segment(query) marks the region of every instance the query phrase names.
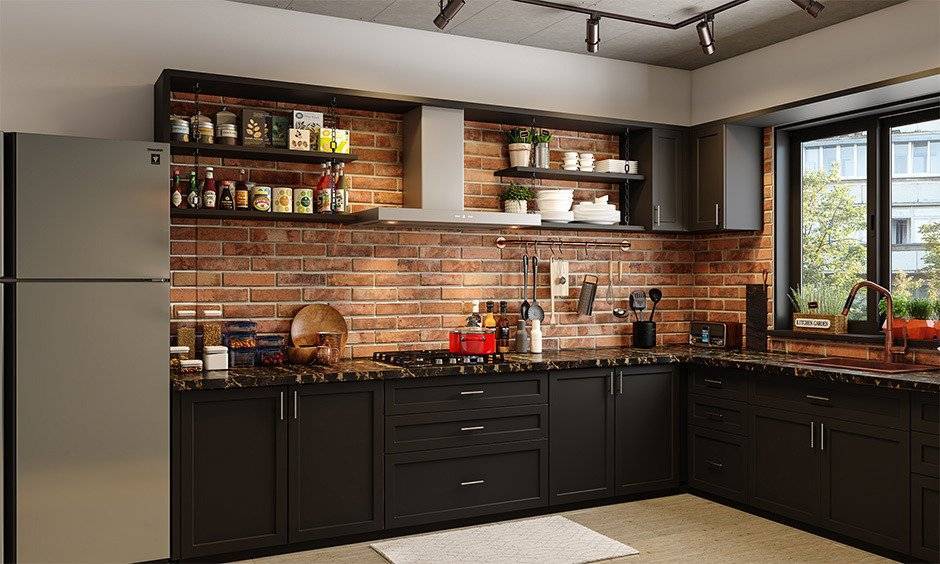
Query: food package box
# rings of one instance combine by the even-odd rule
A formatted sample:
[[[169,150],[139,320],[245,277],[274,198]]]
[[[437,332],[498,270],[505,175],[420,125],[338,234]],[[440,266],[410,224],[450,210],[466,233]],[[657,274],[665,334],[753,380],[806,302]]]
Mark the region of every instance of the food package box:
[[[313,132],[314,137],[315,139],[324,123],[324,115],[320,112],[293,110],[293,129],[307,129]]]
[[[292,150],[297,150],[310,151],[310,131],[306,129],[301,129],[291,128],[289,131],[289,144],[288,148]]]
[[[243,145],[248,146],[266,146],[270,145],[270,135],[269,122],[270,114],[261,110],[244,109],[242,113],[242,127]]]
[[[271,116],[271,143],[272,147],[287,148],[288,142],[289,118],[284,116]]]
[[[350,134],[349,130],[336,129],[336,140],[337,146],[335,152],[349,154],[350,150],[349,140]],[[331,143],[333,136],[333,129],[329,128],[321,128],[319,140],[319,150],[325,152],[334,152],[331,148]]]

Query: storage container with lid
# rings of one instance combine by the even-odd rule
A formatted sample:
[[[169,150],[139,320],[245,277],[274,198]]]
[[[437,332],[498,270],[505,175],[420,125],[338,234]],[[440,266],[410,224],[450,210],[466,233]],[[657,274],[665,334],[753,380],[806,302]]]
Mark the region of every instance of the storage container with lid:
[[[203,323],[203,346],[206,347],[222,345],[222,341],[223,325],[221,321],[222,313],[221,309],[215,310],[205,310],[203,314],[206,319]]]
[[[258,345],[257,350],[258,364],[262,366],[274,366],[283,365],[285,358],[285,353],[284,348],[286,341],[284,337],[279,335],[262,335],[257,338]]]
[[[207,370],[227,370],[229,366],[229,349],[224,346],[205,346],[203,355],[204,369]]]
[[[189,360],[181,360],[181,365],[179,371],[181,373],[199,373],[203,371],[203,361],[196,359],[191,359]]]
[[[185,360],[194,358],[196,354],[196,325],[195,320],[196,310],[182,309],[176,311],[178,319],[176,333],[176,345],[187,347],[188,352],[180,354],[180,359]]]
[[[180,367],[180,363],[182,359],[181,355],[186,354],[191,352],[189,348],[185,346],[180,346],[170,346],[170,353],[169,366],[171,370],[178,370]]]

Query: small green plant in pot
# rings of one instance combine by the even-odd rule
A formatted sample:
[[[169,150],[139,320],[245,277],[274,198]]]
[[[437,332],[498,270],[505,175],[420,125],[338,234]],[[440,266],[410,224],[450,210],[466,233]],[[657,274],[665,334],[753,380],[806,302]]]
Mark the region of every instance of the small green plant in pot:
[[[794,307],[793,326],[794,331],[803,331],[829,333],[845,333],[847,329],[847,318],[841,313],[845,297],[843,293],[832,287],[824,286],[802,285],[795,289],[791,288],[789,298]]]
[[[914,340],[928,340],[934,338],[935,334],[934,321],[930,319],[934,308],[930,300],[922,298],[914,298],[909,301],[908,306],[911,319],[907,325],[908,338]]]
[[[515,166],[525,167],[529,166],[531,159],[532,141],[529,129],[519,128],[509,130],[508,137],[508,145],[510,162],[510,166],[517,167]]]
[[[520,185],[512,182],[502,193],[501,198],[504,203],[504,210],[509,213],[527,213],[527,202],[535,196],[534,192],[531,187]]]

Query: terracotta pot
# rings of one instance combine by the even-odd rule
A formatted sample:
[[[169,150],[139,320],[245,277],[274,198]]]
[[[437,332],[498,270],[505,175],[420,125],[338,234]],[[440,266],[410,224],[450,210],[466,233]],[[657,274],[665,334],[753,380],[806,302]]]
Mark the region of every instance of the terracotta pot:
[[[913,319],[907,322],[908,339],[913,340],[930,340],[936,337],[935,321],[931,320]]]

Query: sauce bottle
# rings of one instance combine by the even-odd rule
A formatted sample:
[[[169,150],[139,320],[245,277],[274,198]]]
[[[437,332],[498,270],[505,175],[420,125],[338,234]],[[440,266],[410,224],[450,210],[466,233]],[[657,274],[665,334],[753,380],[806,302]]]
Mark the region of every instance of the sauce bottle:
[[[321,213],[330,213],[332,210],[332,203],[331,199],[333,187],[333,177],[329,170],[330,166],[327,162],[322,165],[322,172],[317,184],[317,211]]]
[[[342,211],[343,198],[341,194],[341,188],[345,182],[344,163],[341,162],[336,165],[337,172],[335,181],[331,190],[330,203],[331,201],[330,210],[333,213],[338,213]]]
[[[484,328],[494,328],[498,325],[494,314],[494,301],[487,301],[485,305],[486,305],[486,313],[483,319],[482,324]]]
[[[234,193],[233,182],[229,181],[223,181],[221,184],[221,188],[219,198],[218,208],[224,210],[235,210]]]
[[[239,210],[249,210],[249,188],[245,180],[245,169],[240,169],[240,176],[235,188],[235,192],[234,196],[235,202],[235,208]]]
[[[206,209],[216,209],[217,205],[217,190],[214,175],[214,171],[213,167],[206,167],[205,177],[203,181],[203,207]]]
[[[189,190],[187,196],[187,203],[189,208],[194,209],[199,209],[201,200],[197,184],[196,172],[192,171],[190,174]]]
[[[185,208],[187,204],[186,199],[184,198],[180,184],[180,173],[178,169],[174,170],[174,175],[171,186],[171,206],[174,208]]]

